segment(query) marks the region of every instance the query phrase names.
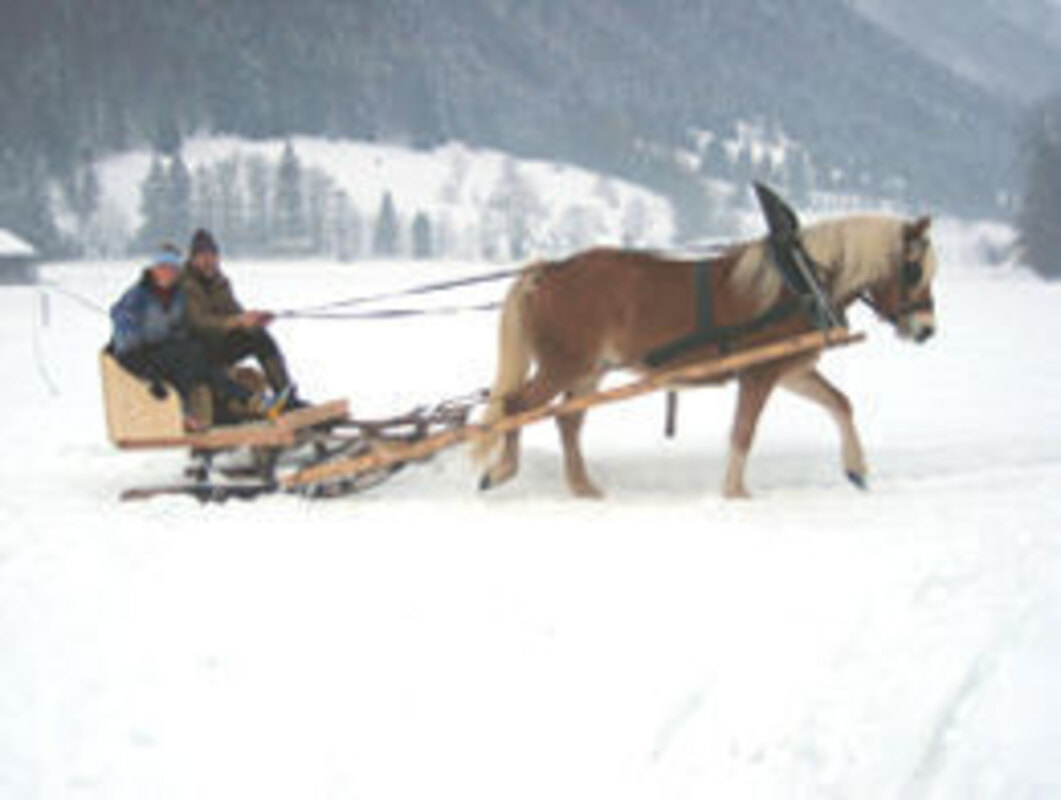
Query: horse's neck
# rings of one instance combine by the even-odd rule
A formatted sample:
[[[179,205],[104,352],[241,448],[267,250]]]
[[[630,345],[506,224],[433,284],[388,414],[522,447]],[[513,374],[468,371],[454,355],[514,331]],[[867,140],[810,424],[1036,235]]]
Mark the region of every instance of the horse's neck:
[[[825,279],[835,300],[849,300],[889,275],[894,261],[894,243],[896,239],[896,222],[886,217],[857,217],[821,223],[806,229],[803,238],[810,257],[821,266]]]

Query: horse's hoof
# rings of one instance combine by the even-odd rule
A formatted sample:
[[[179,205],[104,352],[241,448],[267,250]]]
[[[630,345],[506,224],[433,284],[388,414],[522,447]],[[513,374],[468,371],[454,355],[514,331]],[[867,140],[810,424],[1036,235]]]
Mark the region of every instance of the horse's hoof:
[[[846,476],[851,483],[857,488],[862,491],[868,491],[868,482],[865,474],[851,470],[846,471]]]
[[[478,485],[479,491],[484,492],[490,490],[494,485],[490,476],[489,473],[484,473],[481,477]]]
[[[723,490],[723,497],[728,500],[750,500],[752,496],[748,490],[743,487],[739,487],[734,489],[727,488]]]
[[[573,493],[578,499],[596,500],[600,500],[604,499],[604,492],[597,487],[592,485],[573,489]]]

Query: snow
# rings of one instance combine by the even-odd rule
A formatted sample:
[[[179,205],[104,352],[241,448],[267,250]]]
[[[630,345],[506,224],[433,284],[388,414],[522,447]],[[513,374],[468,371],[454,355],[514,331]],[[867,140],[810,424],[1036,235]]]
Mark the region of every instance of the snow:
[[[662,196],[627,181],[558,162],[517,158],[498,151],[449,142],[425,151],[393,144],[299,136],[284,140],[248,140],[233,136],[204,136],[189,137],[180,153],[192,174],[230,159],[261,160],[273,174],[289,141],[303,167],[323,172],[345,193],[362,219],[375,220],[385,193],[390,192],[405,227],[419,211],[449,230],[453,240],[444,245],[451,256],[479,255],[478,238],[499,192],[524,191],[523,202],[533,202],[531,225],[537,245],[546,253],[554,241],[559,245],[571,237],[595,235],[616,244],[633,235],[641,245],[660,245],[672,240],[676,227],[670,203]],[[101,189],[101,207],[106,210],[109,244],[128,243],[142,222],[141,187],[151,167],[152,153],[138,149],[105,158],[97,166]],[[73,235],[77,224],[71,217],[64,223]]]
[[[862,311],[853,320],[871,339],[827,356],[824,368],[853,399],[873,472],[870,493],[856,492],[841,478],[836,433],[821,412],[781,395],[769,407],[749,467],[752,502],[726,502],[718,496],[733,389],[684,393],[677,441],[662,440],[662,397],[652,396],[601,409],[586,424],[586,454],[609,499],[596,504],[567,497],[552,426],[527,431],[524,470],[513,484],[481,496],[464,452],[453,452],[401,473],[373,493],[327,502],[284,496],[206,507],[180,497],[121,504],[121,488],[174,478],[185,457],[169,452],[116,452],[105,442],[95,357],[108,331],[103,315],[53,288],[0,287],[0,381],[5,391],[0,509],[0,793],[3,798],[356,798],[1049,797],[1061,793],[1061,692],[1061,375],[1055,367],[1061,287],[978,261],[999,229],[953,222],[938,226],[940,335],[922,347],[902,343]],[[386,413],[488,384],[492,374],[495,315],[469,314],[392,322],[282,322],[275,330],[308,397],[348,396],[358,414]],[[313,262],[227,265],[248,305],[290,307],[497,268],[483,265]],[[51,264],[44,276],[102,308],[134,277],[136,263]],[[469,301],[501,293],[492,284],[461,295]]]
[[[35,256],[35,249],[27,242],[8,230],[0,228],[0,257],[26,257]]]

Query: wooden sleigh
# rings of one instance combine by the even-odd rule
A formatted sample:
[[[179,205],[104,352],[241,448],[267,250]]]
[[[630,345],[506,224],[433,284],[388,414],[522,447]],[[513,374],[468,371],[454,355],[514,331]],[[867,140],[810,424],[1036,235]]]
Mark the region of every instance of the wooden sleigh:
[[[175,389],[167,385],[164,398],[155,397],[148,382],[129,372],[106,350],[99,355],[107,435],[118,449],[187,449],[192,457],[181,481],[129,488],[122,493],[122,500],[143,499],[165,494],[185,494],[206,502],[221,502],[231,498],[248,499],[282,490],[289,484],[284,476],[341,459],[357,458],[381,441],[396,446],[435,435],[442,429],[465,425],[470,404],[465,408],[458,403],[443,403],[384,420],[365,421],[351,419],[347,400],[336,400],[288,411],[274,418],[217,426],[201,432],[186,432],[180,399]],[[380,482],[398,469],[399,465],[369,473],[364,472],[329,481],[326,487],[300,484],[299,492],[310,496],[346,494]],[[236,455],[235,460],[222,461],[222,455]]]
[[[234,496],[247,498],[277,490],[277,468],[285,455],[304,451],[300,458],[303,465],[313,463],[320,455],[332,426],[348,418],[348,405],[344,399],[289,411],[273,419],[219,426],[200,432],[186,432],[180,399],[174,387],[166,386],[165,396],[161,398],[152,393],[149,383],[126,370],[111,353],[104,351],[99,355],[107,433],[111,442],[120,449],[184,448],[192,454],[192,463],[185,471],[187,480],[177,483],[127,489],[121,499],[141,499],[167,493],[189,494],[203,500],[224,500]],[[217,454],[245,449],[250,455],[238,469],[219,465],[214,458]]]
[[[505,432],[582,410],[659,391],[671,391],[717,381],[763,363],[860,342],[865,336],[840,327],[808,333],[678,368],[662,369],[629,383],[506,417],[489,426],[470,422],[473,410],[487,398],[484,391],[418,408],[403,415],[377,420],[359,420],[350,416],[347,400],[337,400],[284,413],[276,419],[216,427],[200,433],[185,433],[179,397],[171,388],[164,399],[156,399],[146,382],[128,372],[109,353],[101,353],[101,370],[108,436],[119,449],[186,448],[194,458],[183,481],[132,488],[123,492],[122,499],[144,499],[165,494],[189,495],[203,502],[221,502],[231,498],[247,499],[278,492],[296,493],[309,497],[337,497],[374,487],[405,466],[488,435]],[[251,454],[238,468],[218,463],[214,456],[237,450]]]

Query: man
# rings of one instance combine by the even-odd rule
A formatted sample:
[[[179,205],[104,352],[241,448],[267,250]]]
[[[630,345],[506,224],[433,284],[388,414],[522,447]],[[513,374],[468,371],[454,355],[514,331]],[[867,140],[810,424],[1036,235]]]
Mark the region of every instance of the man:
[[[152,393],[161,398],[165,396],[164,381],[172,384],[180,394],[186,417],[186,427],[190,430],[203,430],[213,423],[212,373],[203,346],[191,337],[185,323],[186,297],[180,286],[180,258],[172,249],[165,249],[154,257],[139,279],[112,307],[110,312],[113,328],[111,347],[119,362],[128,370],[150,381]]]
[[[231,366],[251,355],[258,361],[275,396],[269,408],[273,411],[305,405],[296,395],[284,358],[275,341],[266,329],[274,317],[267,311],[245,310],[235,297],[230,281],[221,270],[219,248],[213,236],[204,228],[194,233],[181,281],[187,300],[187,317],[192,333],[203,342],[210,362],[223,367]]]

